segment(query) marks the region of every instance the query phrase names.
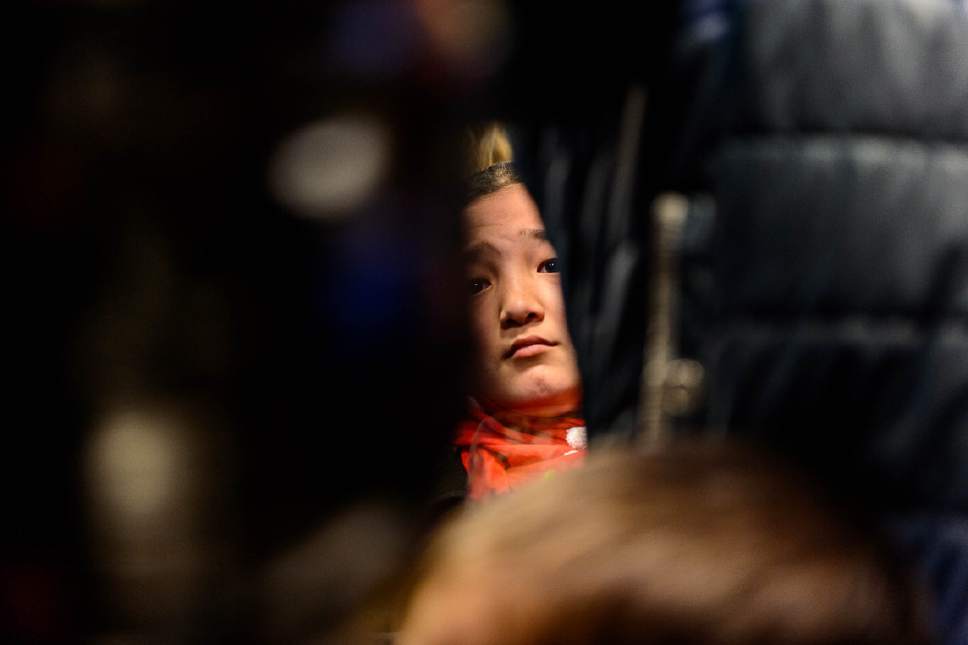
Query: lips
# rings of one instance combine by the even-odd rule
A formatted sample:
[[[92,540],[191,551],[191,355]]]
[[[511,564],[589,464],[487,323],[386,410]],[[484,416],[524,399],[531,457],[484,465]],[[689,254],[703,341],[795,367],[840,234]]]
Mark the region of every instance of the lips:
[[[503,358],[507,359],[515,357],[523,357],[535,355],[542,352],[547,348],[555,346],[559,343],[537,336],[527,336],[515,340],[504,354]]]

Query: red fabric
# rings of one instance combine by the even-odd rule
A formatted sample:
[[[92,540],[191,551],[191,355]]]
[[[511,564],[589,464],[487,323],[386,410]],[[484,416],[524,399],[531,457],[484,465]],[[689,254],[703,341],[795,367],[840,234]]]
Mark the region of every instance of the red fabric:
[[[507,492],[540,473],[565,470],[580,464],[585,454],[584,421],[577,417],[536,418],[510,414],[501,415],[501,420],[484,412],[479,406],[472,404],[470,418],[459,425],[455,441],[468,477],[468,496],[472,499],[479,499],[491,494]],[[572,433],[572,444],[568,442],[568,431],[574,428],[581,429]]]

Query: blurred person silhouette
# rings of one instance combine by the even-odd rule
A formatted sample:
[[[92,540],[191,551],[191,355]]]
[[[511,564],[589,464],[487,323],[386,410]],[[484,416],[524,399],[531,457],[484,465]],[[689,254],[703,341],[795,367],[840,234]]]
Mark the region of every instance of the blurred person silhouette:
[[[649,643],[826,645],[843,644],[912,645],[928,642],[922,619],[923,598],[863,521],[836,505],[799,474],[755,452],[729,444],[683,442],[650,454],[604,451],[589,458],[586,466],[547,481],[538,481],[508,495],[466,508],[437,534],[419,567],[398,643],[405,645],[505,645],[583,643]]]
[[[465,125],[456,91],[474,94],[474,81],[423,71],[442,67],[441,57],[413,35],[415,8],[368,3],[216,7],[86,2],[28,3],[13,11],[7,84],[12,111],[1,159],[10,171],[2,192],[9,275],[19,275],[12,296],[12,372],[17,378],[6,420],[29,430],[11,438],[1,487],[11,529],[0,544],[0,642],[276,643],[315,640],[406,558],[407,539],[430,487],[436,458],[449,457],[449,438],[463,411],[464,389],[457,380],[466,333],[457,247],[458,165],[428,153],[418,168],[398,152],[413,149],[446,150]]]
[[[537,206],[511,164],[511,142],[501,125],[491,124],[479,129],[472,137],[469,162],[476,172],[470,177],[468,201],[463,213],[465,236],[464,256],[470,300],[471,333],[474,343],[469,418],[460,424],[455,442],[468,477],[467,494],[474,500],[492,493],[507,491],[537,474],[569,468],[581,461],[585,450],[585,422],[580,418],[581,386],[574,348],[568,330],[556,251],[548,239]]]

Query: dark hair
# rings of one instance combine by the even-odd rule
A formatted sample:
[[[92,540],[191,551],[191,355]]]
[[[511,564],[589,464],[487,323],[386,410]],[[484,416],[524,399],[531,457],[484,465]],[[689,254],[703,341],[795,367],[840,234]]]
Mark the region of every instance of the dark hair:
[[[493,164],[482,170],[473,174],[467,182],[466,202],[470,203],[479,198],[495,192],[507,186],[523,182],[515,170],[511,161]]]

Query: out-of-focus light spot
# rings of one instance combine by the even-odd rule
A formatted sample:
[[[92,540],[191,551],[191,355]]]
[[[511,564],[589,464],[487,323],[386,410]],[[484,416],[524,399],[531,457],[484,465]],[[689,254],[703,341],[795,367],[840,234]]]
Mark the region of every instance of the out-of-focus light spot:
[[[94,428],[84,456],[91,567],[103,589],[102,603],[105,613],[115,617],[113,625],[133,628],[133,642],[144,642],[137,632],[164,624],[183,624],[203,605],[205,590],[210,589],[217,570],[227,564],[227,545],[222,540],[222,509],[217,502],[222,462],[210,418],[205,413],[182,401],[129,400],[110,410]],[[104,634],[125,643],[129,633]]]
[[[470,75],[486,75],[496,70],[504,60],[509,46],[509,22],[508,13],[503,3],[496,0],[418,0],[417,6],[426,30],[437,50],[455,67]]]
[[[269,174],[270,188],[278,200],[298,215],[311,218],[332,219],[348,215],[354,209],[364,204],[377,190],[385,174],[389,159],[389,136],[385,127],[377,120],[360,116],[342,116],[311,124],[296,132],[283,141],[270,161]]]
[[[89,455],[88,465],[93,495],[105,511],[113,512],[117,519],[133,519],[157,514],[165,508],[177,483],[178,462],[173,428],[162,418],[127,411],[111,416],[93,438]]]

